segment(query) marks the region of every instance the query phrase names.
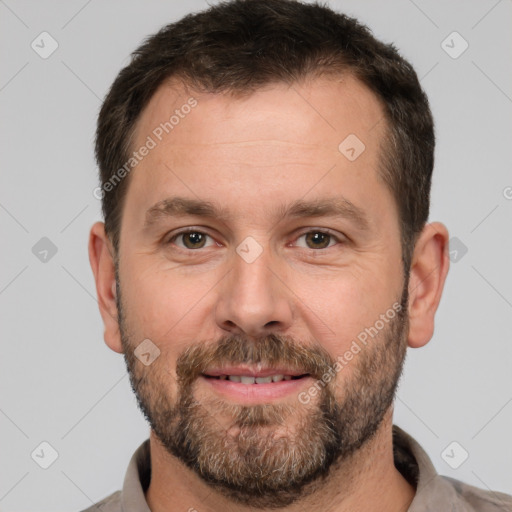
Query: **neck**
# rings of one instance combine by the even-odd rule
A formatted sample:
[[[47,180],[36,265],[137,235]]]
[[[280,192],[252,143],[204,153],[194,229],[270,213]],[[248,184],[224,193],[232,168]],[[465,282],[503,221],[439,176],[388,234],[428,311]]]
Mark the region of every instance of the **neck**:
[[[316,486],[310,494],[287,507],[280,508],[280,512],[298,512],[304,510],[315,512],[363,512],[377,510],[381,512],[406,512],[414,497],[415,491],[394,466],[392,438],[392,408],[390,408],[376,435],[348,459],[339,462],[331,471],[326,479]],[[151,470],[152,474],[150,485],[146,492],[146,499],[152,512],[164,512],[171,509],[176,510],[208,512],[254,512],[254,508],[245,507],[228,499],[211,488],[194,473],[174,457],[168,454],[152,431],[150,435]]]

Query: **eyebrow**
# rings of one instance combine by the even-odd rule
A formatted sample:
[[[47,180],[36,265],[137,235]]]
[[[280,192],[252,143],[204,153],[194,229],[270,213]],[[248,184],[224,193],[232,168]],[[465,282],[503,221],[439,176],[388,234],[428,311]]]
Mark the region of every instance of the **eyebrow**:
[[[319,217],[337,217],[349,219],[362,230],[369,230],[370,223],[364,211],[345,198],[341,197],[310,200],[312,201],[297,200],[287,206],[281,205],[275,209],[274,214],[277,219]],[[227,222],[233,217],[225,207],[219,207],[208,201],[176,196],[159,201],[147,210],[144,225],[145,230],[149,229],[163,219],[172,217],[195,216],[214,219]]]

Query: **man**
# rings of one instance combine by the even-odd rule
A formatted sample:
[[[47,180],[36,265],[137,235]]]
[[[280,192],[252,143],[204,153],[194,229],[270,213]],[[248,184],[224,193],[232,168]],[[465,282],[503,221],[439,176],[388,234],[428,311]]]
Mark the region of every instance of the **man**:
[[[439,476],[424,451],[413,438],[392,423],[393,402],[407,347],[422,347],[433,337],[434,320],[448,269],[448,230],[438,222],[427,224],[434,145],[433,123],[428,101],[411,66],[391,46],[378,42],[362,24],[325,7],[286,0],[238,0],[217,5],[164,28],[141,46],[113,84],[99,115],[96,146],[105,221],[91,228],[89,250],[108,347],[125,356],[133,390],[151,427],[150,438],[133,454],[122,489],[89,509],[106,511],[218,511],[233,510],[334,511],[511,510],[512,498]]]

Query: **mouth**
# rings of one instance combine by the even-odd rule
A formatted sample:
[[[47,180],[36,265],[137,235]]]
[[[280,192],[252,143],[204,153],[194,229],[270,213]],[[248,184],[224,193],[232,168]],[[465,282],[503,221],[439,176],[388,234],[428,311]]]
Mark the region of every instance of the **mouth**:
[[[242,383],[246,385],[257,384],[265,384],[300,379],[309,375],[310,374],[304,374],[296,376],[294,375],[276,374],[263,377],[264,376],[240,375],[230,375],[222,374],[224,375],[215,376],[204,374],[203,373],[203,377],[212,379],[223,380],[228,380],[232,382]]]
[[[253,368],[245,366],[243,367],[227,367],[208,370],[201,375],[201,379],[215,392],[238,403],[260,403],[273,401],[298,391],[313,379],[309,373],[282,368]]]

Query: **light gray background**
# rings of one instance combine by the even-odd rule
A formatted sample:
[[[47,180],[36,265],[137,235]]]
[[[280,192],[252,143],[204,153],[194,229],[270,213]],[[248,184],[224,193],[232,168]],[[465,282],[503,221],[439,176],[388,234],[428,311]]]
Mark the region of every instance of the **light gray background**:
[[[148,435],[148,428],[132,395],[122,357],[106,348],[87,252],[88,231],[93,222],[100,219],[100,204],[91,193],[98,183],[93,155],[93,138],[99,105],[115,76],[144,37],[189,12],[207,7],[205,1],[5,1],[0,1],[1,72],[0,86],[2,166],[0,209],[3,242],[0,287],[2,339],[0,363],[0,511],[38,511],[79,510],[120,488],[131,453]],[[394,43],[413,64],[430,99],[436,122],[437,142],[431,220],[441,220],[469,250],[451,268],[438,315],[434,338],[424,349],[410,350],[396,404],[395,421],[423,444],[439,472],[481,487],[512,493],[512,384],[511,380],[512,258],[511,230],[512,210],[512,98],[512,4],[510,0],[452,1],[401,0],[387,1],[331,1],[330,5],[367,23],[378,38]],[[43,440],[51,444],[60,456],[48,469],[41,469],[30,456]],[[49,32],[60,46],[48,59],[42,59],[30,46],[43,30]],[[440,455],[455,440],[469,453],[469,458],[454,471]],[[469,43],[469,48],[455,60],[440,45],[455,30]],[[49,237],[59,251],[44,264],[31,251],[42,237]],[[460,49],[460,40],[445,43]]]

